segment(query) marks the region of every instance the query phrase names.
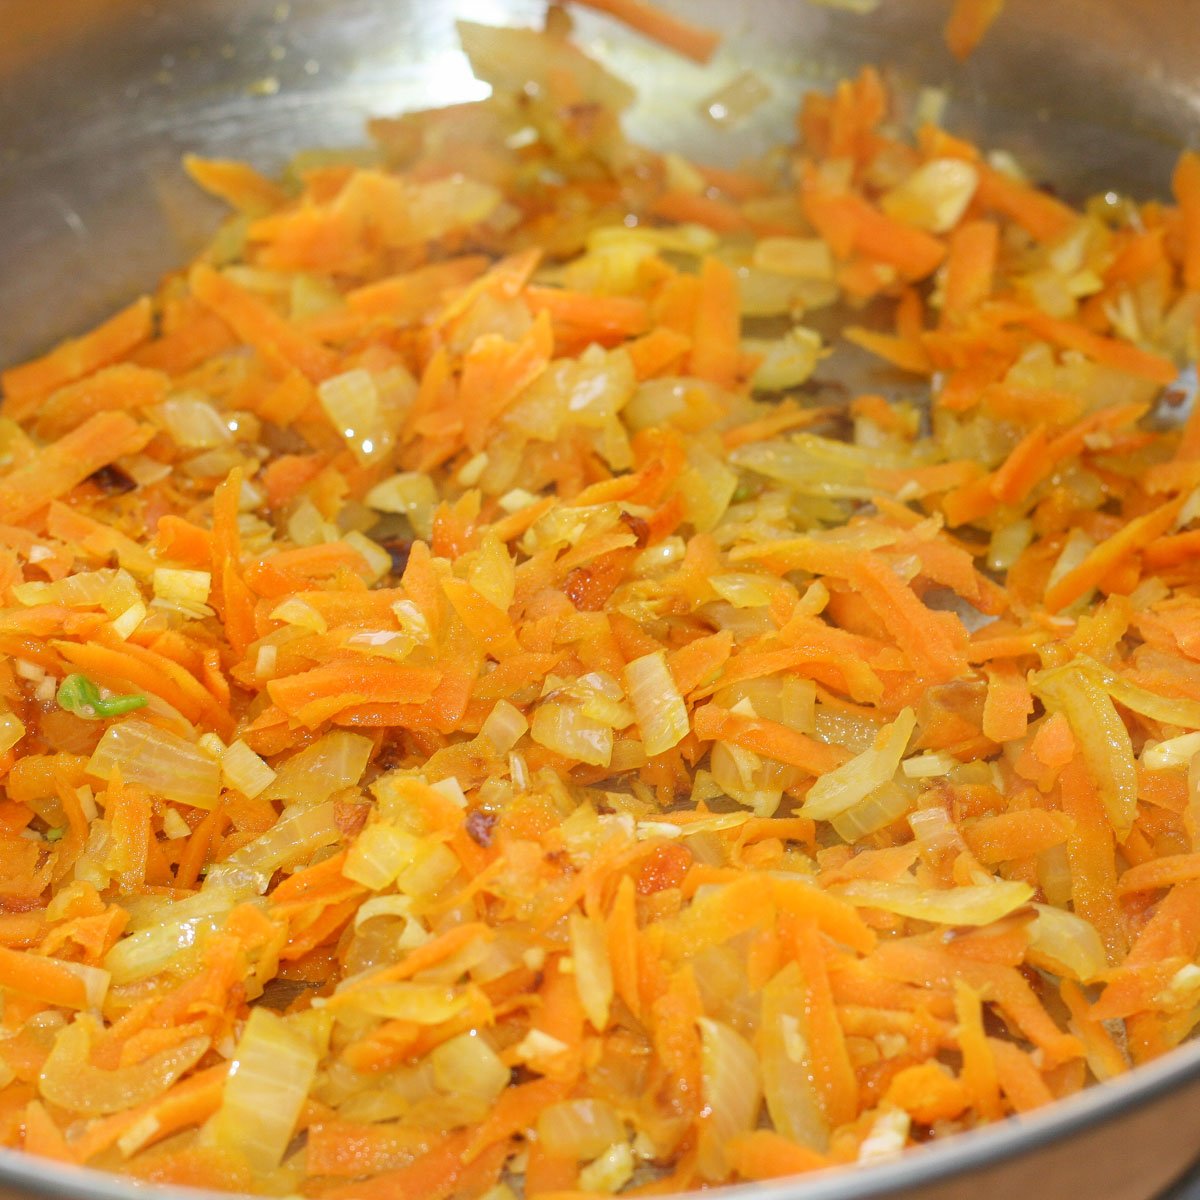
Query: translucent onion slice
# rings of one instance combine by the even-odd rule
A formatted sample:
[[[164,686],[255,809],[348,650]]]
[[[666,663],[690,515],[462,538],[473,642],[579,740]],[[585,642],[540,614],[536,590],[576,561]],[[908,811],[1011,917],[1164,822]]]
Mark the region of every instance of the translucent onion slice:
[[[580,1099],[566,1101],[551,1105],[540,1114],[536,1127],[539,1140],[549,1153],[574,1158],[578,1161],[594,1159],[614,1143],[625,1139],[625,1127],[617,1111],[611,1104],[599,1099]]]
[[[762,1065],[764,1098],[775,1130],[821,1153],[827,1148],[830,1130],[815,1082],[810,1050],[804,1031],[808,997],[798,966],[791,962],[765,985],[761,994],[761,1017],[758,1034],[759,1058]]]
[[[847,810],[831,819],[831,824],[838,835],[847,843],[853,843],[888,826],[908,813],[915,803],[915,797],[890,779],[870,792],[864,799]]]
[[[142,784],[160,797],[204,809],[211,809],[216,803],[220,790],[220,765],[213,757],[177,735],[141,720],[133,718],[111,726],[105,732],[87,764],[90,774],[106,781],[119,771],[123,782]]]
[[[214,1118],[212,1129],[216,1145],[243,1156],[255,1172],[266,1172],[278,1167],[295,1131],[296,1122],[316,1073],[318,1056],[313,1044],[290,1027],[287,1019],[262,1006],[252,1009],[231,1061],[221,1106]]]
[[[328,800],[334,793],[357,784],[365,771],[374,749],[371,739],[361,735],[344,731],[333,731],[279,764],[276,769],[276,778],[260,795],[267,800],[282,800],[290,806],[311,806]]]
[[[614,987],[612,971],[608,954],[604,926],[598,921],[578,912],[571,912],[568,921],[576,985],[582,1006],[589,1021],[597,1032],[603,1032],[608,1023]]]
[[[1115,700],[1130,710],[1155,721],[1188,729],[1200,729],[1200,702],[1183,698],[1162,696],[1123,678],[1093,659],[1085,656],[1077,656],[1071,665],[1081,668]]]
[[[1074,913],[1049,905],[1033,904],[1038,915],[1029,927],[1030,943],[1027,958],[1032,963],[1085,984],[1098,979],[1108,966],[1107,956],[1099,933],[1091,923]]]
[[[1024,882],[1000,880],[989,884],[981,884],[942,890],[922,888],[916,884],[897,881],[861,881],[850,882],[834,891],[856,906],[876,908],[903,916],[928,921],[936,924],[982,926],[1000,919],[1028,904],[1035,890]]]
[[[707,1018],[700,1018],[698,1022],[701,1040],[702,1095],[710,1117],[701,1127],[698,1140],[697,1168],[702,1178],[713,1183],[725,1181],[729,1171],[725,1147],[731,1138],[754,1127],[762,1097],[758,1058],[753,1048],[729,1025]]]
[[[276,772],[242,740],[238,739],[227,748],[221,757],[221,771],[226,783],[250,799],[255,798],[276,779]]]
[[[146,913],[133,912],[130,923],[131,931],[110,949],[103,962],[114,983],[121,985],[145,978],[167,968],[177,957],[188,954],[206,934],[219,930],[233,907],[251,894],[250,890],[210,886],[196,895],[177,901],[158,900]]]
[[[360,834],[349,851],[341,873],[348,879],[374,891],[381,891],[392,883],[400,871],[414,860],[419,846],[419,839],[388,822],[381,821],[367,826]]]
[[[209,871],[205,887],[219,887],[228,880],[252,880],[259,895],[266,891],[273,873],[281,867],[305,860],[317,850],[335,843],[342,837],[335,820],[335,806],[331,801],[318,806],[283,815],[270,830],[239,849]]]
[[[608,766],[611,760],[613,741],[612,727],[588,717],[576,704],[550,700],[541,704],[535,711],[530,731],[533,741],[567,758],[597,766]]]
[[[39,1092],[46,1100],[68,1111],[88,1116],[99,1116],[124,1111],[149,1101],[159,1095],[202,1058],[211,1043],[207,1037],[192,1037],[153,1055],[134,1065],[106,1071],[90,1062],[91,1042],[101,1027],[93,1018],[80,1014],[74,1022],[60,1030],[39,1076]]]
[[[845,763],[817,779],[810,789],[800,811],[801,815],[818,820],[829,820],[846,812],[895,775],[915,726],[915,714],[912,708],[905,708],[894,722],[880,729],[871,746]]]
[[[1137,807],[1137,774],[1130,736],[1108,693],[1091,673],[1073,663],[1036,673],[1030,681],[1033,692],[1050,710],[1064,713],[1082,750],[1092,776],[1096,781],[1106,812],[1119,840],[1123,841],[1131,830]]]
[[[486,739],[498,754],[506,754],[515,746],[529,729],[529,724],[522,711],[506,699],[499,699],[480,728],[480,736]]]
[[[469,1031],[445,1041],[431,1052],[430,1057],[435,1083],[439,1090],[454,1096],[466,1096],[491,1105],[510,1082],[510,1070],[484,1038],[476,1031]]]
[[[629,662],[625,669],[626,691],[636,716],[646,754],[652,757],[673,747],[688,734],[690,727],[686,707],[662,651],[657,651]]]
[[[25,726],[18,716],[8,711],[2,711],[0,715],[0,754],[5,753],[16,745],[24,736],[26,731]]]

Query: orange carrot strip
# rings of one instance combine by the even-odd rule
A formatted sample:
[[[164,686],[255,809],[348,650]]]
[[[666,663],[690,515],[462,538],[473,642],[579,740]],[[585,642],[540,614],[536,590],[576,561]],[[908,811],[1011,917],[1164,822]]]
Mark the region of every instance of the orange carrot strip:
[[[153,306],[149,297],[142,297],[84,336],[64,342],[44,356],[0,373],[0,385],[5,395],[4,414],[15,420],[25,419],[35,411],[40,398],[119,359],[151,336],[153,325]]]
[[[798,767],[814,775],[820,775],[838,766],[842,758],[835,749],[777,722],[731,711],[711,703],[697,708],[693,714],[693,732],[701,741],[727,741],[772,759]]]
[[[1033,186],[978,161],[979,180],[975,200],[986,209],[998,212],[1016,222],[1038,241],[1049,241],[1063,234],[1076,223],[1078,216],[1069,206]]]
[[[32,461],[11,471],[0,480],[0,522],[16,524],[72,490],[96,471],[124,455],[135,453],[143,448],[153,435],[153,430],[136,422],[126,412],[98,412],[78,427],[39,451]]]
[[[183,168],[197,184],[210,194],[242,212],[257,215],[281,206],[287,199],[278,186],[245,163],[232,160],[204,158],[193,154],[183,156]]]
[[[192,269],[189,280],[193,295],[225,321],[243,342],[257,349],[267,361],[283,371],[295,368],[316,383],[336,373],[339,358],[330,350],[304,335],[263,301],[206,264],[198,263]]]
[[[724,387],[734,387],[740,371],[740,311],[736,276],[731,268],[713,257],[706,257],[701,267],[699,300],[696,312],[690,359],[691,370],[696,375]]]
[[[992,291],[999,243],[999,227],[993,220],[964,221],[949,235],[949,246],[945,268],[942,311],[943,322],[953,324],[959,322],[974,308],[989,297]]]
[[[1130,556],[1156,540],[1172,526],[1183,505],[1185,497],[1178,497],[1139,517],[1130,520],[1116,533],[1092,549],[1078,566],[1069,571],[1047,590],[1045,601],[1048,610],[1055,612],[1069,605],[1092,589],[1114,569]]]
[[[1178,161],[1172,180],[1173,190],[1179,206],[1182,223],[1183,242],[1182,271],[1184,286],[1190,290],[1200,289],[1200,154],[1189,150],[1183,152]]]
[[[949,49],[960,60],[964,60],[972,54],[1003,9],[1004,0],[956,0],[944,28],[944,38]]]

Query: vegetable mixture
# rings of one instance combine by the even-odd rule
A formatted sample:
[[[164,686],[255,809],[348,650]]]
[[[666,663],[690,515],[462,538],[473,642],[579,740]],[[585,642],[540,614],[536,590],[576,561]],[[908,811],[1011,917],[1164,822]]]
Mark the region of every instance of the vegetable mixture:
[[[802,101],[795,144],[731,171],[631,145],[618,123],[632,90],[578,50],[557,7],[543,29],[460,29],[489,100],[372,122],[373,152],[303,155],[278,184],[237,162],[189,159],[191,176],[235,211],[199,259],[93,331],[4,374],[0,449],[0,1144],[156,1181],[350,1200],[673,1191],[864,1161],[1043,1106],[1170,1051],[1200,1020],[1200,415],[1185,403],[1200,321],[1200,156],[1181,157],[1170,204],[1107,194],[1076,209],[1023,177],[1017,165],[928,124],[902,128],[874,70]],[[633,1],[601,6],[702,58],[713,39]],[[838,389],[844,356],[868,358],[921,404]]]

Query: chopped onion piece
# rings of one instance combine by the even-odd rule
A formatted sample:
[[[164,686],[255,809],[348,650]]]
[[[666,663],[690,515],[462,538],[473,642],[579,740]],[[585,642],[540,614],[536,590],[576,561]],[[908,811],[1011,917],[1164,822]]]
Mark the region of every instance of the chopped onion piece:
[[[1030,945],[1027,958],[1036,965],[1086,984],[1096,981],[1109,966],[1103,943],[1097,930],[1090,922],[1074,913],[1050,905],[1033,904],[1038,916],[1029,926]]]
[[[710,1117],[700,1128],[697,1152],[697,1169],[704,1180],[715,1183],[727,1179],[728,1169],[725,1147],[731,1138],[754,1127],[762,1097],[758,1057],[753,1048],[731,1026],[702,1016],[698,1021],[701,1038],[702,1096]]]
[[[790,963],[764,986],[761,995],[762,1010],[758,1034],[759,1058],[762,1065],[764,1098],[775,1130],[821,1153],[827,1148],[830,1130],[814,1077],[811,1051],[803,1033],[809,997],[797,964]]]
[[[474,1030],[449,1039],[434,1049],[429,1056],[432,1064],[435,1084],[442,1091],[453,1096],[468,1096],[490,1105],[495,1102],[510,1080],[510,1071],[486,1040]]]
[[[158,1096],[204,1056],[211,1044],[208,1037],[193,1037],[153,1054],[132,1066],[104,1069],[93,1065],[90,1058],[92,1040],[102,1029],[100,1022],[85,1014],[79,1014],[73,1022],[59,1030],[39,1076],[39,1092],[46,1100],[68,1111],[88,1116],[99,1116],[123,1111],[147,1102]]]
[[[211,586],[211,573],[206,571],[160,568],[153,570],[152,582],[155,597],[170,602],[186,609],[206,609]]]
[[[319,634],[327,633],[328,626],[324,616],[308,602],[296,596],[291,596],[280,603],[268,614],[271,620],[280,622]]]
[[[242,740],[238,738],[221,754],[221,771],[226,784],[251,799],[257,796],[275,780],[276,772]]]
[[[1130,710],[1160,723],[1200,730],[1200,701],[1183,698],[1162,696],[1124,678],[1090,657],[1079,655],[1071,663],[1086,673],[1115,700]]]
[[[414,861],[419,844],[418,839],[388,822],[378,822],[368,826],[361,832],[348,853],[341,872],[345,877],[374,891],[379,891],[390,885],[404,867]]]
[[[903,916],[939,924],[980,926],[992,923],[1027,905],[1034,894],[1034,889],[1025,882],[1003,880],[948,889],[925,888],[908,882],[857,880],[838,888],[836,892],[856,906],[877,908]]]
[[[437,1025],[452,1019],[466,1010],[471,998],[459,990],[445,985],[408,982],[386,983],[373,986],[359,981],[354,984],[352,991],[339,990],[334,999],[345,1001],[357,1010],[374,1016],[426,1025]]]
[[[612,971],[608,953],[604,926],[596,920],[577,912],[571,912],[568,922],[575,979],[581,1004],[589,1021],[597,1032],[603,1032],[607,1026],[614,987]]]
[[[979,182],[979,170],[968,161],[958,158],[937,158],[923,163],[902,182],[883,196],[881,206],[886,214],[894,219],[934,233],[947,233],[961,219],[974,194]]]
[[[656,651],[631,661],[625,668],[626,691],[635,714],[647,756],[653,757],[673,747],[689,733],[690,727],[686,706],[668,666],[665,655],[662,651]]]
[[[12,712],[5,711],[0,713],[0,755],[10,750],[24,737],[26,730],[22,721]]]
[[[282,800],[290,806],[320,804],[337,792],[357,784],[365,771],[374,749],[372,740],[362,735],[338,730],[329,733],[276,766],[276,778],[260,795],[266,800]]]
[[[550,1105],[538,1117],[536,1128],[539,1140],[550,1153],[583,1161],[593,1159],[615,1143],[626,1139],[625,1126],[617,1111],[611,1104],[599,1099],[577,1099]]]
[[[699,106],[700,112],[721,128],[727,128],[744,120],[771,97],[771,90],[753,70],[747,69],[713,93],[701,100]]]
[[[107,781],[118,771],[123,782],[142,784],[161,797],[204,809],[211,809],[217,801],[220,789],[220,766],[211,756],[177,735],[141,720],[135,718],[110,726],[104,733],[88,763],[88,773]]]
[[[573,703],[549,700],[541,704],[535,711],[529,734],[534,742],[566,757],[597,766],[608,766],[611,760],[613,741],[613,732],[611,727],[586,715],[581,708]]]
[[[636,1166],[632,1149],[628,1142],[622,1141],[614,1144],[580,1171],[578,1179],[579,1188],[586,1193],[614,1194],[620,1191],[632,1178]]]
[[[823,355],[821,337],[814,331],[797,325],[781,338],[772,341],[745,339],[742,348],[750,353],[762,356],[752,378],[752,386],[755,391],[776,392],[799,387],[811,377]]]
[[[315,1076],[319,1056],[311,1042],[291,1028],[287,1019],[261,1006],[252,1009],[233,1056],[220,1107],[213,1120],[213,1137],[218,1146],[241,1154],[255,1172],[268,1172],[279,1166],[294,1133],[297,1120]]]
[[[480,736],[488,741],[497,754],[507,754],[520,740],[529,729],[529,724],[523,713],[509,701],[500,698],[496,703],[481,727]]]
[[[908,791],[889,780],[872,791],[861,801],[830,819],[830,823],[840,838],[851,844],[893,823],[908,813],[915,803],[915,797]]]
[[[317,396],[330,421],[360,464],[367,465],[381,457],[391,445],[392,439],[384,421],[379,392],[374,377],[364,368],[356,368],[325,380],[317,387]]]
[[[905,707],[894,722],[881,728],[870,747],[845,763],[817,779],[810,788],[800,814],[816,820],[826,820],[845,812],[863,799],[876,788],[894,777],[915,726],[915,712]]]
[[[434,483],[428,474],[417,472],[404,472],[393,476],[375,485],[365,496],[366,506],[381,512],[403,515],[408,519],[415,533],[423,539],[428,540],[432,537],[433,515],[438,503],[438,496]]]
[[[1145,768],[1152,771],[1187,768],[1193,759],[1200,751],[1200,731],[1181,735],[1149,746],[1143,751],[1140,762]]]
[[[273,873],[282,867],[306,859],[319,849],[337,842],[341,835],[336,823],[334,803],[326,802],[316,806],[285,812],[269,830],[237,850],[209,871],[205,886],[220,886],[222,880],[250,875],[256,882],[256,889],[260,894],[266,891]]]
[[[131,931],[110,949],[103,962],[114,983],[122,986],[165,970],[178,957],[188,954],[207,935],[220,929],[229,913],[248,893],[248,889],[209,886],[193,897],[169,902],[164,900],[143,919],[135,917],[130,922]]]
[[[835,261],[827,243],[820,238],[768,237],[757,240],[753,253],[753,264],[762,270],[780,275],[812,280],[831,281],[835,276]]]
[[[227,421],[212,403],[200,393],[178,393],[164,401],[158,410],[167,431],[178,447],[185,449],[209,449],[232,444],[234,438]]]

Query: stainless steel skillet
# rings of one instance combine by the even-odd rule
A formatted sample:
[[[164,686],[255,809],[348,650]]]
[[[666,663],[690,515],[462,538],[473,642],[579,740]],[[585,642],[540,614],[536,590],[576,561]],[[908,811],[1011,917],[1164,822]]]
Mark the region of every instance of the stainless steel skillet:
[[[197,248],[218,214],[186,183],[178,164],[183,151],[244,157],[269,167],[301,148],[357,142],[365,116],[463,99],[480,93],[453,41],[453,17],[518,24],[541,17],[539,0],[0,0],[0,365],[19,359],[99,318]],[[581,21],[582,36],[642,91],[632,132],[650,143],[725,162],[787,137],[798,94],[871,61],[884,65],[904,103],[924,85],[946,89],[949,126],[1016,154],[1027,167],[1072,196],[1110,187],[1142,196],[1165,193],[1178,148],[1200,141],[1200,2],[1191,0],[1011,0],[991,36],[968,65],[955,64],[939,40],[947,0],[884,0],[870,17],[802,0],[675,0],[679,10],[729,31],[728,45],[708,69],[667,60],[600,19]],[[1087,1197],[1099,1200],[1146,1200],[1172,1181],[1200,1152],[1200,1045],[1193,1045],[1152,1066],[1036,1115],[929,1147],[899,1160],[807,1182],[753,1188],[757,1200],[847,1200],[851,1197],[927,1198]],[[125,1181],[0,1153],[0,1198],[56,1195],[121,1200],[150,1193]],[[775,95],[745,123],[722,135],[696,113],[697,101],[750,63]]]

